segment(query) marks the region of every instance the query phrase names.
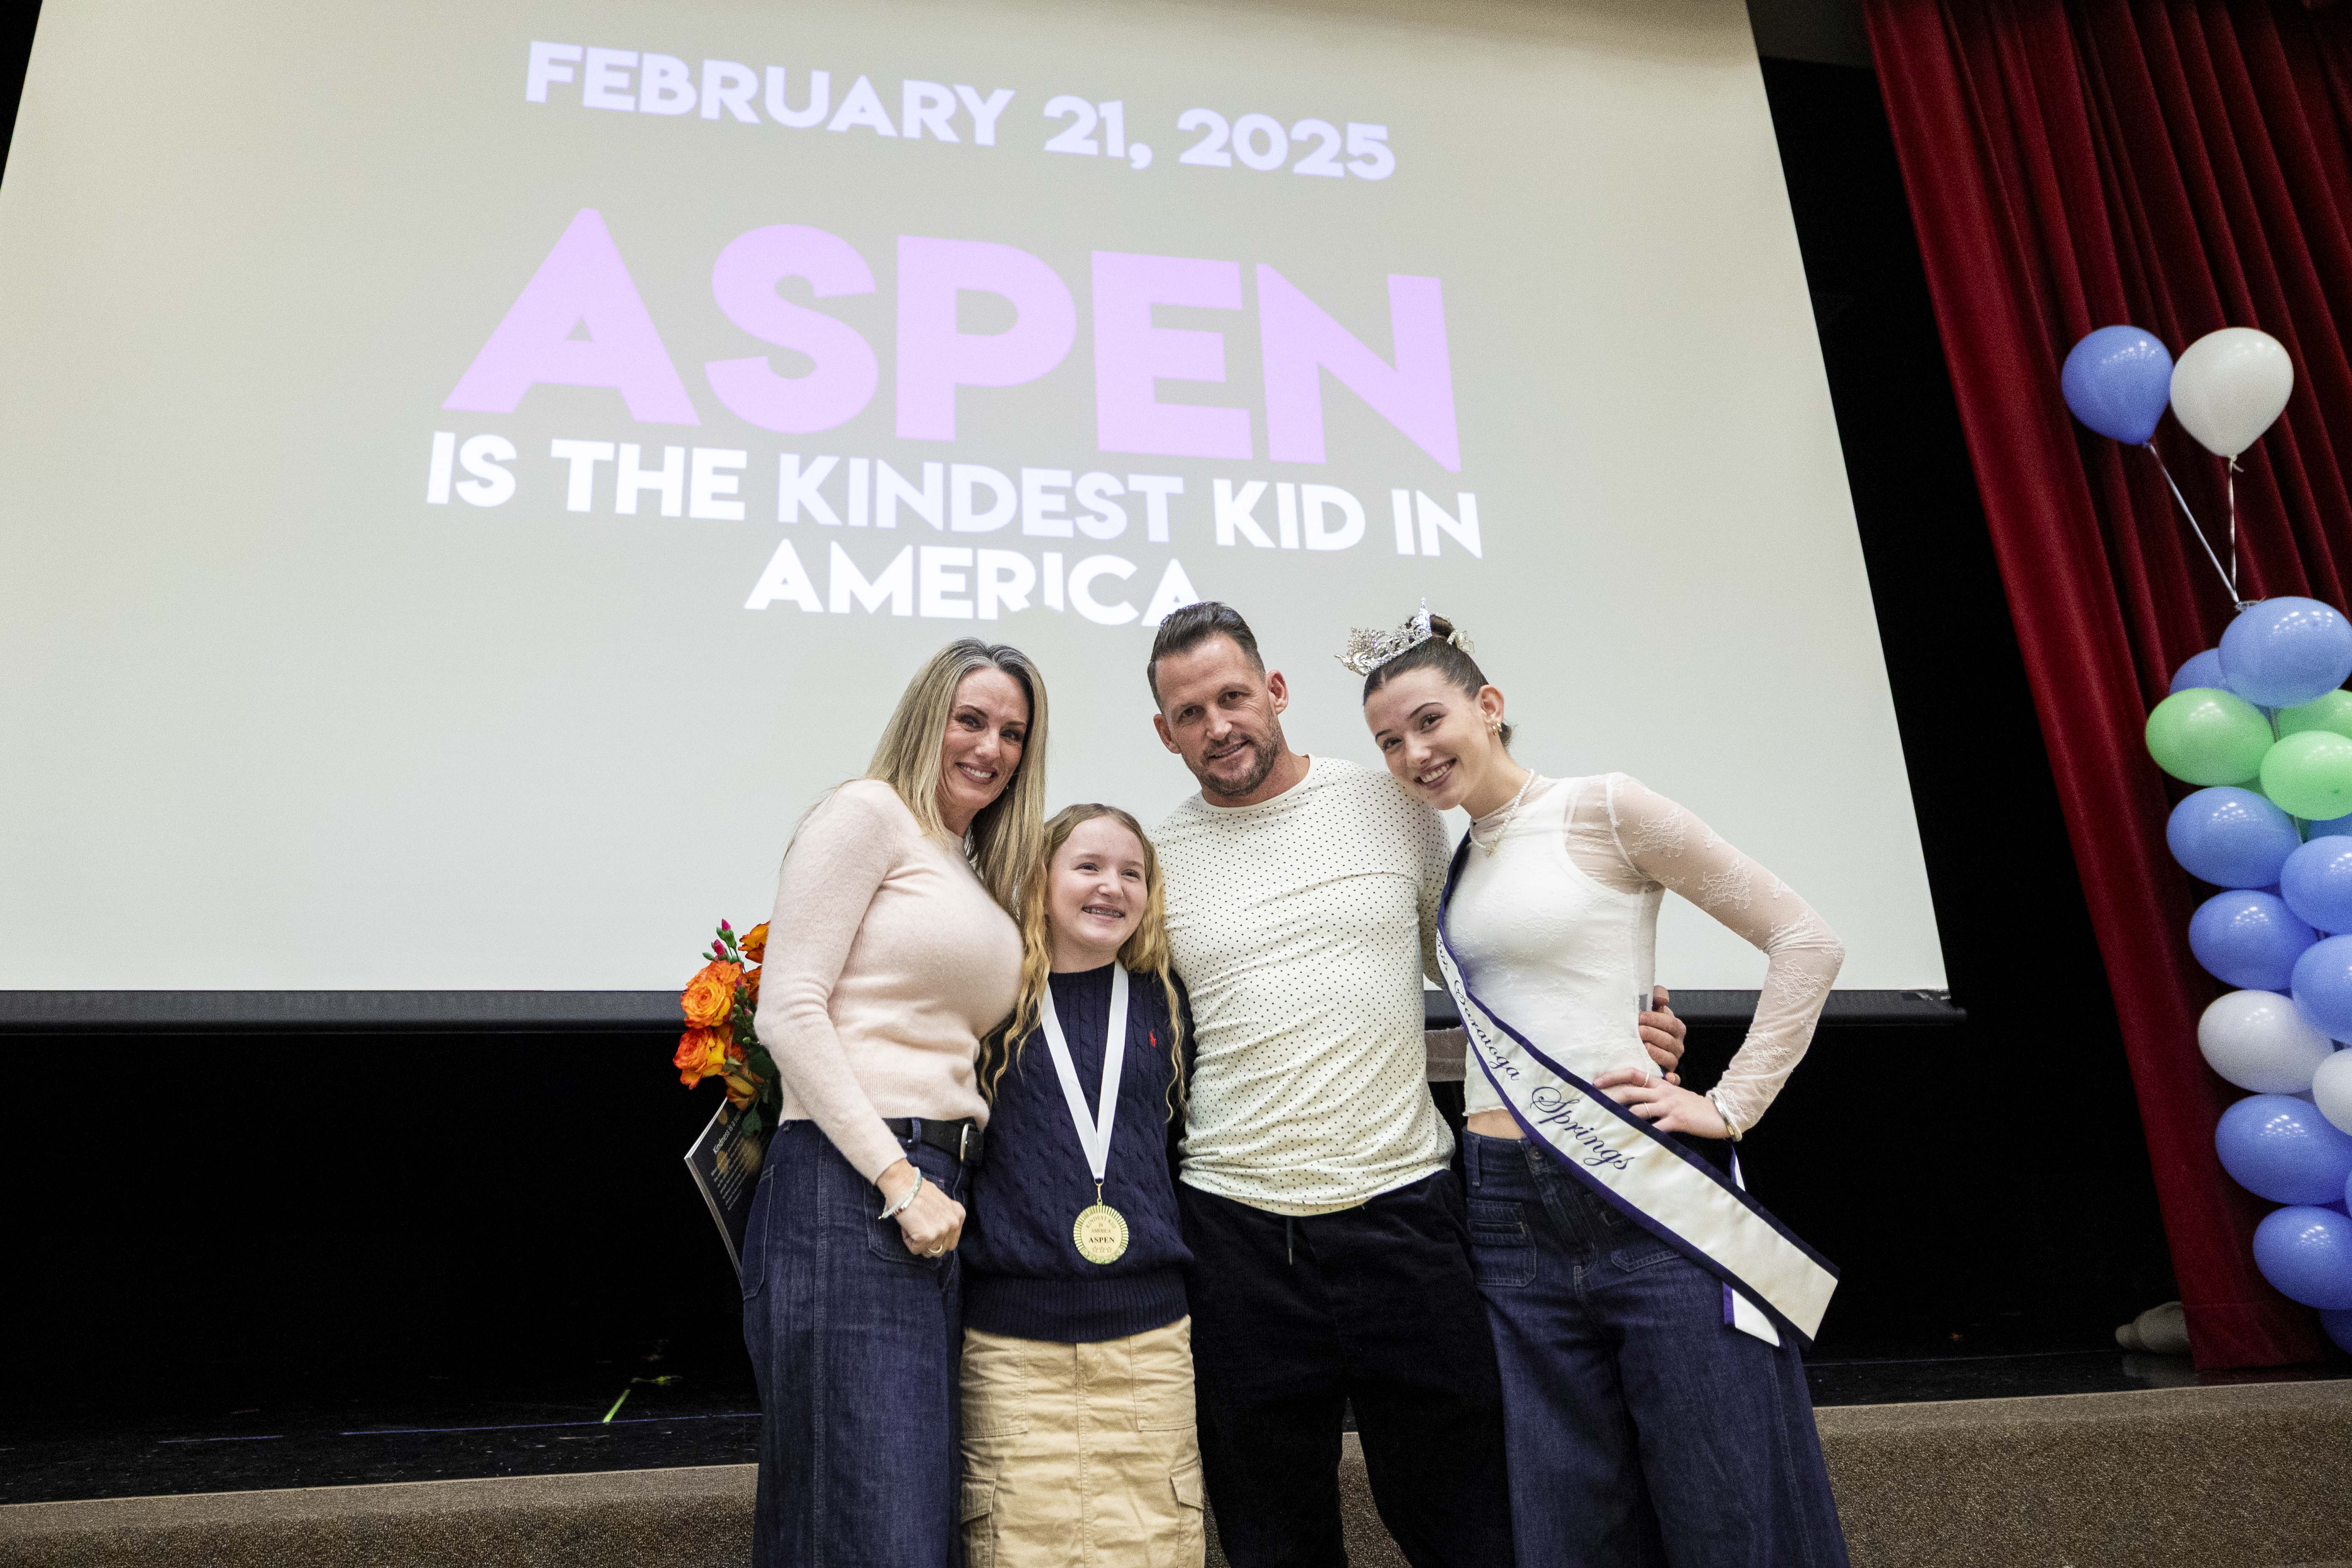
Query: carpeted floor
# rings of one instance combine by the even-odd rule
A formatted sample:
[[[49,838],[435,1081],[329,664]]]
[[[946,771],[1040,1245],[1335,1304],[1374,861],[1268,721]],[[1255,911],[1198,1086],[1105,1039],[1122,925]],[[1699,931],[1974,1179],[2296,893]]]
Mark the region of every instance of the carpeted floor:
[[[1857,1568],[2352,1568],[2352,1383],[2330,1382],[1831,1408],[1819,1420]],[[735,1568],[748,1560],[752,1476],[748,1465],[22,1505],[0,1509],[0,1563],[67,1568]],[[1402,1568],[1402,1557],[1381,1530],[1351,1434],[1341,1473],[1351,1561],[1361,1568]]]
[[[749,1559],[753,1468],[727,1466],[476,1480],[447,1481],[24,1505],[0,1510],[0,1563],[66,1568],[738,1568]]]
[[[1826,1409],[1818,1417],[1854,1563],[1923,1568],[2283,1568],[2352,1560],[2352,1384],[2323,1382]]]

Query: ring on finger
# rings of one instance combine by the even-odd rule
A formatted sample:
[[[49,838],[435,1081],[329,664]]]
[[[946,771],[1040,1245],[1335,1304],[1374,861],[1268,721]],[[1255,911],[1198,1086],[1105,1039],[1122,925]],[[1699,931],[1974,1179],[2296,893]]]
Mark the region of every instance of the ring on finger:
[[[944,1244],[931,1247],[923,1254],[927,1257],[936,1258],[943,1255],[945,1248]]]

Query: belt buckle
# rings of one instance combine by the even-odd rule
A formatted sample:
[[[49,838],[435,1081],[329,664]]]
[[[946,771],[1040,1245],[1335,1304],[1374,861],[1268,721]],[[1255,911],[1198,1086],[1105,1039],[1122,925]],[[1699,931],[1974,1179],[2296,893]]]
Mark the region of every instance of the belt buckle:
[[[968,1120],[962,1123],[959,1139],[958,1156],[960,1163],[964,1161],[973,1124]]]

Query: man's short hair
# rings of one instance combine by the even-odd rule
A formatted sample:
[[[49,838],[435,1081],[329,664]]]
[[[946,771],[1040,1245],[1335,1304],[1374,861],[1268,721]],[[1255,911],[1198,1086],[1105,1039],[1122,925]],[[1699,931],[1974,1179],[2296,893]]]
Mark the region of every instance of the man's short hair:
[[[1200,601],[1171,611],[1159,625],[1147,666],[1147,680],[1158,703],[1156,667],[1162,658],[1186,653],[1213,637],[1221,636],[1232,639],[1262,676],[1265,668],[1255,637],[1243,616],[1229,605],[1218,601]]]

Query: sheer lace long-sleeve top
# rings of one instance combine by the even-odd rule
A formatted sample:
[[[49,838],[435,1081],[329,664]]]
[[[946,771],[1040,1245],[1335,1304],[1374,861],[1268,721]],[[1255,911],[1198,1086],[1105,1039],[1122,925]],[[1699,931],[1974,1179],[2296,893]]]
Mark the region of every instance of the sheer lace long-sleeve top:
[[[843,785],[811,813],[786,856],[772,919],[754,1028],[778,1065],[784,1119],[812,1118],[855,1168],[870,1182],[902,1154],[884,1118],[988,1119],[973,1070],[979,1037],[1009,1013],[1017,991],[1022,947],[1016,926],[976,878],[961,847],[928,837],[889,784],[860,779]]]
[[[1568,1049],[1567,1066],[1585,1076],[1614,1066],[1646,1067],[1633,1019],[1653,977],[1655,917],[1664,891],[1685,897],[1767,954],[1767,968],[1751,1028],[1714,1090],[1718,1108],[1743,1132],[1761,1117],[1804,1054],[1843,959],[1843,944],[1823,920],[1780,879],[1719,837],[1692,813],[1621,773],[1573,779],[1538,778],[1513,813],[1500,810],[1473,823],[1474,842],[1454,903],[1448,933],[1475,990],[1538,1044]],[[1500,1100],[1475,1066],[1467,1074],[1465,1100],[1470,1112],[1500,1107]]]

